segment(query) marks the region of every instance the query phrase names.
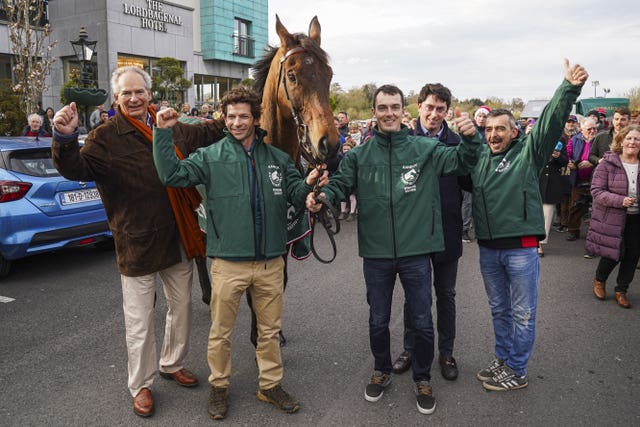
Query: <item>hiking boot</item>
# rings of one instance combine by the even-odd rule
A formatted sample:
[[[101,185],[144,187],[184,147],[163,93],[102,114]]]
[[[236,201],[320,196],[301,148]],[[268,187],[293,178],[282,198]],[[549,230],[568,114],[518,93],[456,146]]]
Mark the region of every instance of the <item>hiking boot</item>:
[[[257,394],[258,399],[265,402],[270,403],[277,407],[280,411],[287,413],[293,413],[299,410],[300,406],[299,402],[294,397],[289,394],[279,384],[269,389],[260,389]]]
[[[208,413],[212,419],[220,420],[225,418],[228,408],[228,399],[227,388],[211,386],[209,401]]]
[[[417,407],[419,412],[423,414],[432,414],[435,410],[436,402],[432,392],[432,387],[430,386],[428,381],[417,381],[416,384],[416,401]]]
[[[483,387],[488,390],[497,391],[507,391],[520,389],[528,386],[528,382],[526,376],[518,376],[511,368],[506,365],[504,365],[498,369],[493,378],[487,381],[483,382]]]
[[[347,212],[341,212],[338,217],[339,220],[344,220],[348,217],[349,213]]]
[[[593,290],[594,294],[598,299],[603,300],[606,298],[606,282],[597,280],[598,279],[594,279]]]
[[[355,221],[356,217],[355,213],[351,213],[346,217],[346,221],[349,222]]]
[[[369,383],[366,387],[365,392],[365,399],[370,402],[377,402],[384,395],[384,390],[387,386],[391,384],[391,375],[379,371],[375,371]]]
[[[494,376],[498,369],[504,366],[504,361],[496,357],[490,363],[488,367],[478,372],[476,376],[478,380],[482,381],[486,381],[490,380]]]

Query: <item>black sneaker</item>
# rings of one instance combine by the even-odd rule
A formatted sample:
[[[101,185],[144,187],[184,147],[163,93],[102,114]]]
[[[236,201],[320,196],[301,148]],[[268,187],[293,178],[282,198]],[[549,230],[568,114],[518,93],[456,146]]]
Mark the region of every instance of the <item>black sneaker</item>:
[[[462,242],[467,243],[471,243],[472,241],[472,239],[468,231],[464,231],[462,237]]]
[[[257,394],[258,399],[265,402],[270,403],[277,407],[280,411],[287,413],[293,413],[299,410],[300,406],[299,402],[295,398],[290,395],[279,384],[274,387],[269,389],[260,389]]]
[[[391,375],[383,373],[379,371],[375,371],[369,383],[366,387],[365,392],[365,399],[370,402],[377,402],[383,396],[384,390],[387,386],[391,384]]]
[[[511,368],[504,364],[496,373],[494,377],[487,381],[483,382],[483,387],[488,390],[497,391],[507,391],[521,389],[528,386],[528,382],[526,376],[518,376]]]
[[[428,381],[417,381],[416,384],[416,401],[417,407],[419,412],[423,414],[431,414],[435,411],[436,403],[435,399],[433,396],[432,389]]]
[[[478,380],[483,381],[487,381],[493,378],[498,369],[504,365],[504,361],[496,357],[490,363],[488,367],[478,372],[476,376]]]
[[[584,253],[583,258],[587,259],[591,259],[595,258],[596,255],[589,252],[585,252],[585,255]]]
[[[561,226],[556,227],[555,230],[557,232],[563,233],[568,231],[568,228],[565,226],[559,225]]]
[[[210,394],[208,412],[212,419],[220,420],[225,418],[228,408],[228,399],[227,388],[211,386],[211,390]]]

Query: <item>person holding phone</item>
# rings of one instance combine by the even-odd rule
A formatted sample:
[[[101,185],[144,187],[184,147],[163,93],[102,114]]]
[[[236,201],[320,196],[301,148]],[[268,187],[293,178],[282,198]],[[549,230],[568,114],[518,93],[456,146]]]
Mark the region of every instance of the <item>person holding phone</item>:
[[[626,295],[630,283],[633,279],[640,256],[640,209],[638,205],[638,189],[640,157],[640,125],[629,125],[615,135],[611,148],[605,155],[594,171],[591,186],[593,201],[592,216],[586,242],[586,250],[601,256],[595,275],[593,290],[595,297],[601,300],[606,300],[605,283],[614,268],[620,263],[614,291],[615,300],[623,309],[632,307]]]
[[[569,180],[569,176],[563,173],[568,163],[568,156],[566,146],[562,141],[558,141],[548,161],[543,168],[540,175],[539,182],[540,192],[542,200],[545,230],[545,238],[538,243],[538,253],[539,257],[543,257],[544,253],[542,245],[547,245],[555,210],[556,204],[561,203],[563,196],[563,191]]]

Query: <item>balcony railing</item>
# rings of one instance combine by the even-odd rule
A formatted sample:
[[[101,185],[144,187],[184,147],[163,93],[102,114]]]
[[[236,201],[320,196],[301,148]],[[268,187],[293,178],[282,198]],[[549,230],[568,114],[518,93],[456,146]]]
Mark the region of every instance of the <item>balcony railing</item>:
[[[234,54],[240,56],[251,58],[255,57],[254,53],[254,49],[255,41],[251,36],[245,35],[233,34],[234,44]]]

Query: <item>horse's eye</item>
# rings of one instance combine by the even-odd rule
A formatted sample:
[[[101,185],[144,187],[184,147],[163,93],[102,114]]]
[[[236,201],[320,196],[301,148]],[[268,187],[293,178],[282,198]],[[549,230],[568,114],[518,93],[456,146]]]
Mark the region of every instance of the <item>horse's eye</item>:
[[[290,82],[292,83],[296,83],[297,81],[295,75],[293,71],[289,71],[287,74],[287,76]]]

